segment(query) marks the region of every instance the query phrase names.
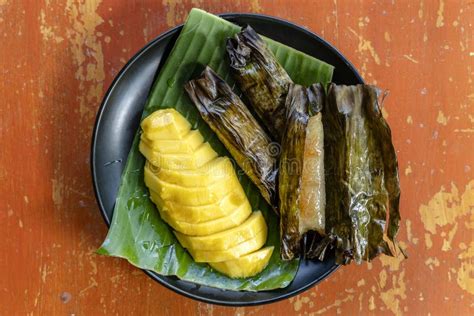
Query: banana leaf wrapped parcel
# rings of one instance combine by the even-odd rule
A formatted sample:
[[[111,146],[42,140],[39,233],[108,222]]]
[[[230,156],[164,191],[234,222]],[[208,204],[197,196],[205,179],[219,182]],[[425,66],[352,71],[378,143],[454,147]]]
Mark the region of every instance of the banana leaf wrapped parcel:
[[[253,109],[263,123],[270,134],[271,138],[279,142],[283,135],[286,120],[285,99],[290,85],[292,81],[286,71],[277,61],[275,57],[262,38],[248,25],[239,33],[232,38],[228,39],[226,47],[230,62],[230,68],[239,87],[249,101]]]
[[[397,157],[392,142],[390,129],[381,113],[380,89],[370,85],[359,85],[349,86],[329,84],[322,111],[324,130],[324,153],[326,189],[326,238],[310,252],[308,256],[323,258],[328,247],[333,244],[336,249],[336,261],[340,264],[348,264],[353,260],[357,263],[371,260],[381,253],[396,257],[399,248],[395,240],[399,227],[400,216],[399,209],[400,192]]]
[[[325,195],[324,160],[324,137],[320,111],[322,107],[323,97],[322,91],[323,87],[318,83],[309,89],[299,85],[291,85],[286,100],[287,116],[286,129],[282,142],[282,152],[280,160],[280,168],[279,181],[281,254],[283,260],[290,260],[299,255],[305,255],[305,247],[301,250],[301,242],[304,234],[310,231],[315,231],[321,235],[325,235]],[[309,237],[314,238],[314,234]]]
[[[274,144],[266,133],[249,111],[246,106],[232,90],[229,85],[214,72],[210,67],[206,67],[199,77],[185,84],[185,89],[204,120],[216,134],[220,140],[235,159],[237,163],[259,189],[263,197],[270,205],[275,206],[276,194],[276,185],[278,153],[273,150]]]

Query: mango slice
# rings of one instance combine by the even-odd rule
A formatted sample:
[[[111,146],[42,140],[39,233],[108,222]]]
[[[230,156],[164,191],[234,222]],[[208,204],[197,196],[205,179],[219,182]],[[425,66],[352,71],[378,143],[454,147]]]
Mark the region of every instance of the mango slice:
[[[231,248],[224,250],[196,250],[189,248],[188,250],[193,258],[197,262],[219,262],[231,260],[236,259],[242,256],[255,251],[261,248],[265,244],[267,236],[267,227],[265,226],[263,230],[258,233],[255,237],[247,240]]]
[[[139,147],[140,152],[143,154],[150,163],[156,166],[167,169],[183,170],[196,169],[203,166],[218,156],[217,154],[208,143],[204,143],[192,153],[186,154],[162,154],[156,151],[154,151],[143,142],[140,142]]]
[[[271,245],[270,247],[266,247],[259,250],[243,256],[239,258],[227,261],[208,263],[212,268],[232,278],[245,278],[254,276],[264,270],[264,269],[268,264],[274,249]]]
[[[147,138],[152,140],[159,139],[167,140],[174,139],[182,139],[191,129],[190,123],[178,112],[174,109],[166,109],[153,112],[141,122],[141,127]]]
[[[217,203],[199,206],[186,205],[170,202],[163,201],[156,192],[150,190],[150,199],[157,205],[161,212],[167,212],[168,216],[178,221],[192,224],[206,222],[227,216],[234,212],[238,207],[248,202],[247,198],[242,188],[235,189],[235,190],[224,197],[221,201]]]
[[[233,247],[256,236],[261,231],[265,228],[266,224],[261,211],[253,212],[245,222],[238,226],[215,234],[204,236],[188,236],[178,232],[174,232],[181,245],[186,248],[191,248],[194,250],[225,250]]]
[[[196,187],[209,185],[221,180],[236,176],[235,170],[233,165],[229,158],[225,157],[218,157],[198,169],[182,170],[166,169],[155,166],[147,162],[147,166],[152,173],[160,179],[169,183],[175,184],[187,187]]]
[[[166,212],[159,211],[161,218],[166,222],[175,230],[187,235],[196,236],[203,236],[212,234],[228,229],[235,227],[239,225],[245,221],[250,215],[252,213],[250,204],[248,202],[244,203],[228,216],[222,217],[218,219],[200,223],[194,224],[189,223],[175,220]]]
[[[199,131],[200,130],[192,130],[187,134],[180,140],[158,139],[152,140],[147,137],[148,134],[143,133],[140,138],[141,142],[148,146],[151,150],[166,154],[182,154],[186,153],[189,154],[194,152],[204,141],[204,139]]]
[[[191,187],[185,187],[163,181],[154,175],[150,170],[148,166],[145,166],[144,171],[144,177],[145,183],[149,189],[157,193],[162,200],[166,202],[174,202],[179,204],[197,206],[212,204],[217,203],[223,199],[227,194],[233,191],[241,185],[237,178],[238,177],[222,178],[221,180],[207,186]]]

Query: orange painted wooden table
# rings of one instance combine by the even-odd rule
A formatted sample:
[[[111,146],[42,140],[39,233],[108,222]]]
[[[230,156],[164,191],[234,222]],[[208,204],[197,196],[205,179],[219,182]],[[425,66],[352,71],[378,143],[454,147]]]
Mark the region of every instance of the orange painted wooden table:
[[[474,313],[474,76],[474,49],[473,44],[474,2],[465,0],[369,1],[342,0],[326,1],[224,1],[192,0],[188,1],[40,0],[0,0],[0,251],[0,315],[17,315],[180,314],[262,314],[350,314],[462,315]],[[129,58],[148,41],[169,28],[182,22],[193,5],[212,12],[255,12],[278,16],[309,28],[337,46],[357,67],[367,82],[377,84],[390,90],[385,109],[399,157],[402,192],[401,211],[403,219],[399,238],[409,254],[409,260],[383,257],[370,264],[345,267],[311,290],[289,300],[266,306],[233,309],[199,303],[177,295],[154,282],[137,269],[122,260],[98,256],[94,252],[104,238],[107,230],[96,205],[91,184],[89,155],[92,126],[102,97],[114,77]]]

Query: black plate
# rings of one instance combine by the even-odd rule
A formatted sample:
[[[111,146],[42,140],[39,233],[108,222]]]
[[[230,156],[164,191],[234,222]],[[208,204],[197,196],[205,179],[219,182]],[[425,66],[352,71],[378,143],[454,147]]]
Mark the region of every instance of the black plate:
[[[149,43],[130,60],[116,77],[106,94],[98,113],[93,133],[91,159],[92,176],[96,197],[102,214],[107,224],[110,225],[121,176],[133,139],[139,124],[142,111],[156,74],[172,47],[183,25],[181,25],[166,32]],[[198,285],[180,280],[175,277],[162,276],[150,271],[145,271],[149,276],[166,287],[178,293],[194,299],[210,303],[235,306],[255,305],[273,302],[293,296],[313,286],[337,269],[333,256],[323,262],[309,261],[302,261],[296,277],[288,287],[272,291],[256,292],[245,292],[227,291]],[[354,67],[332,46],[316,35],[303,28],[286,21],[269,16],[250,14],[222,14],[223,18],[240,25],[250,24],[257,32],[315,57],[335,66],[333,81],[340,84],[355,84],[364,82]]]

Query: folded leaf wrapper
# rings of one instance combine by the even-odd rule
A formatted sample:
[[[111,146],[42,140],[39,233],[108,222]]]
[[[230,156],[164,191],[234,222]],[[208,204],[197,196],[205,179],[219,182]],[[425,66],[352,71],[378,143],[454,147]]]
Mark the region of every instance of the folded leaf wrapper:
[[[202,117],[216,134],[238,164],[252,181],[259,189],[262,195],[270,205],[275,205],[276,199],[276,184],[278,151],[273,152],[272,147],[276,146],[252,115],[246,106],[232,90],[229,85],[214,72],[210,67],[206,67],[201,76],[188,82],[185,86],[186,91],[200,113]]]
[[[279,142],[282,139],[286,124],[286,113],[285,102],[289,87],[293,82],[291,77],[280,64],[268,45],[249,25],[239,33],[227,41],[227,51],[230,61],[230,65],[233,76],[240,88],[267,129],[271,138]],[[315,82],[302,82],[300,79],[294,82],[307,85],[318,82],[330,82],[332,75],[332,66],[322,63],[318,65],[322,68],[312,70],[321,77]],[[307,68],[301,71],[308,71],[311,69]]]
[[[293,280],[298,268],[298,260],[283,262],[280,258],[279,246],[278,219],[261,196],[259,191],[241,170],[237,170],[242,185],[254,210],[261,210],[268,227],[268,237],[266,245],[276,247],[269,262],[263,272],[254,277],[245,279],[231,279],[213,270],[206,264],[196,263],[177,241],[169,227],[160,217],[154,205],[150,200],[148,191],[144,183],[143,169],[145,160],[138,150],[141,132],[137,132],[127,159],[116,201],[111,225],[107,237],[98,252],[107,255],[124,258],[137,267],[150,270],[162,275],[173,275],[183,280],[222,289],[256,291],[286,287]],[[232,86],[233,84],[225,55],[225,41],[240,31],[240,27],[201,10],[193,9],[190,13],[184,26],[173,48],[158,75],[144,109],[143,118],[158,109],[174,108],[186,117],[194,129],[199,129],[205,139],[220,156],[230,156],[227,150],[201,117],[199,112],[188,97],[183,87],[203,65],[209,65]],[[331,78],[333,68],[325,63],[272,40],[264,38],[267,44],[286,71],[295,82],[304,84],[320,82],[322,78]]]
[[[323,86],[319,83],[308,89],[300,85],[291,84],[285,103],[286,113],[286,129],[282,141],[282,152],[280,160],[279,187],[281,251],[283,260],[289,260],[301,254],[305,255],[306,247],[301,250],[301,244],[304,234],[310,231],[317,231],[324,236],[325,204],[323,130],[320,113],[323,103]],[[312,244],[317,235],[309,234],[310,242]]]
[[[341,264],[349,264],[353,259],[356,263],[373,260],[380,252],[394,257],[399,249],[395,242],[395,237],[398,231],[400,218],[399,209],[400,194],[397,159],[391,138],[391,131],[381,113],[380,90],[374,86],[366,85],[347,86],[330,84],[323,109],[326,187],[326,230],[327,236],[319,245],[310,256],[318,256],[322,259],[328,246],[335,242],[336,252],[336,261]]]
[[[252,28],[248,26],[241,32],[227,42],[227,49],[235,79],[238,83],[240,88],[247,97],[256,112],[275,140],[280,141],[285,129],[285,100],[289,86],[292,82],[289,76],[283,68],[277,61],[263,40]]]

